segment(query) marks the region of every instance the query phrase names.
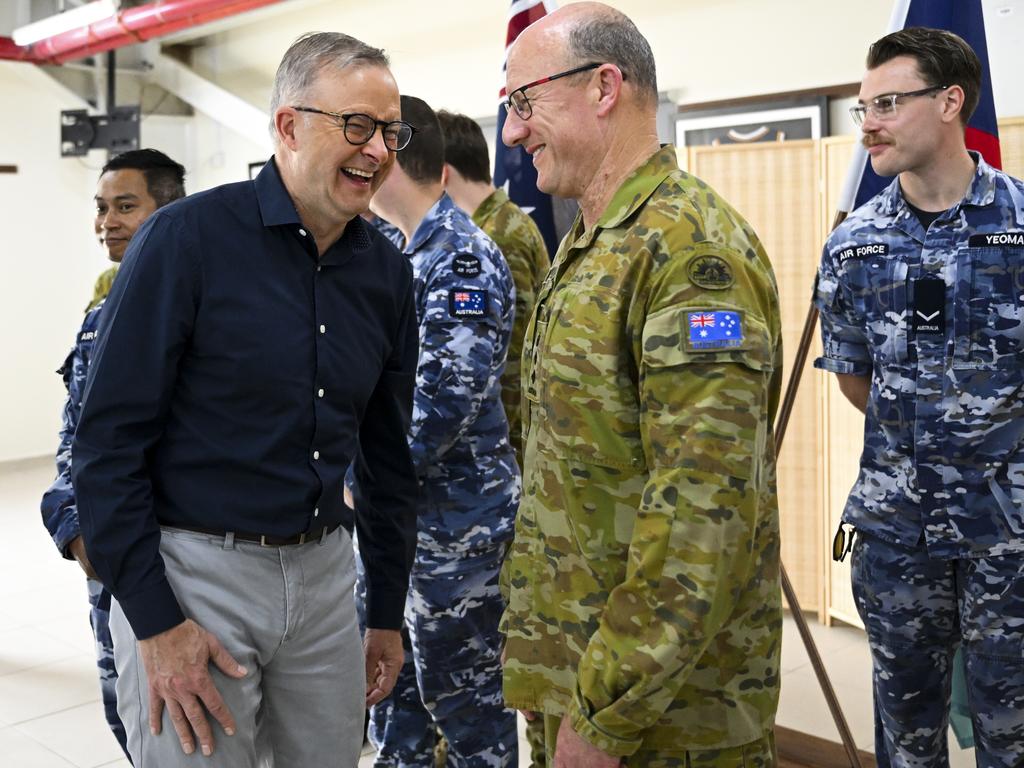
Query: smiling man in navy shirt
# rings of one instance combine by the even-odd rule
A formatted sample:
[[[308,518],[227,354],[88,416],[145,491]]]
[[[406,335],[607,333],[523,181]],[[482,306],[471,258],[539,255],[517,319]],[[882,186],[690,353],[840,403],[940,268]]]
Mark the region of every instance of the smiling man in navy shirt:
[[[316,33],[293,43],[278,69],[271,105],[276,153],[255,181],[222,186],[162,209],[142,227],[130,246],[103,315],[73,452],[73,469],[85,546],[97,573],[116,599],[111,618],[119,680],[119,708],[135,765],[192,765],[189,755],[199,748],[207,766],[354,766],[359,756],[363,710],[389,693],[403,658],[399,632],[415,538],[416,482],[406,441],[417,358],[417,332],[409,261],[359,217],[413,131],[400,120],[399,94],[383,52],[344,35]],[[350,534],[358,528],[369,583],[367,635],[361,649],[353,601],[354,566]],[[343,504],[342,476],[354,460],[360,492],[355,515]]]

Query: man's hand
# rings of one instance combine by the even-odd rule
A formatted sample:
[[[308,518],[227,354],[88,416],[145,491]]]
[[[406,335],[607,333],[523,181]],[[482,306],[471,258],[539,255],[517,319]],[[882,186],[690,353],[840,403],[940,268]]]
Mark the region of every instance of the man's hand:
[[[213,733],[203,708],[219,722],[228,736],[234,735],[236,722],[213,683],[208,667],[211,661],[225,674],[234,678],[243,678],[248,672],[224,648],[216,637],[190,619],[172,629],[138,642],[149,683],[149,712],[150,730],[155,736],[161,732],[162,713],[165,705],[185,753],[191,755],[195,750],[196,737],[205,756],[212,754],[214,743]]]
[[[398,675],[404,662],[404,652],[400,631],[367,628],[364,638],[364,646],[366,677],[366,707],[372,706],[388,696],[396,683]]]
[[[93,568],[86,552],[83,537],[80,535],[72,540],[68,546],[69,550],[89,579],[98,579],[97,574]]]
[[[343,500],[345,505],[350,509],[354,510],[355,506],[354,498],[351,489],[345,484],[343,492]]]
[[[618,768],[621,764],[621,758],[610,756],[587,742],[574,731],[568,718],[562,718],[557,737],[553,768]]]

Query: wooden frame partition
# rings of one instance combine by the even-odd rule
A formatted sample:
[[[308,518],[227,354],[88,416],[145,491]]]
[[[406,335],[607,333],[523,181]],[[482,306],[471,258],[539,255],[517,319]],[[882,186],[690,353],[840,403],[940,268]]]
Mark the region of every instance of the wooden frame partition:
[[[772,261],[779,286],[783,332],[785,375],[788,379],[808,305],[823,244],[829,232],[857,136],[838,136],[815,140],[687,147],[679,150],[681,166],[705,180],[743,214],[759,234]],[[863,417],[841,394],[834,378],[808,366],[802,373],[801,385],[779,464],[780,505],[782,525],[782,557],[804,610],[817,610],[820,620],[827,625],[836,620],[861,627],[850,588],[849,561],[834,564],[830,556],[832,539],[850,489],[856,478],[863,441]],[[1024,118],[1002,119],[999,124],[1004,170],[1016,177],[1024,179]],[[817,337],[809,359],[821,354]]]

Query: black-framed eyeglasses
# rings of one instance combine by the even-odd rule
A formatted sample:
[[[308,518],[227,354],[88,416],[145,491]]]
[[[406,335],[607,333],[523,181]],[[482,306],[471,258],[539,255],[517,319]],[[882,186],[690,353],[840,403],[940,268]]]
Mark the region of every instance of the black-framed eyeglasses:
[[[875,118],[881,121],[889,120],[895,117],[897,112],[897,105],[900,99],[934,94],[949,88],[951,86],[933,86],[909,92],[900,92],[881,95],[874,98],[867,104],[861,104],[850,107],[850,113],[856,126],[862,126],[868,113],[872,114]]]
[[[526,94],[526,90],[555,80],[601,67],[604,62],[597,62],[584,65],[540,79],[521,86],[509,93],[504,105],[507,111],[513,110],[522,120],[528,120],[532,115],[532,107]]]
[[[381,121],[363,113],[337,113],[310,107],[292,106],[296,111],[318,114],[330,118],[338,127],[342,128],[346,140],[353,145],[363,145],[371,140],[378,126],[380,126],[385,145],[389,150],[397,152],[407,147],[416,131],[415,127],[403,121]]]

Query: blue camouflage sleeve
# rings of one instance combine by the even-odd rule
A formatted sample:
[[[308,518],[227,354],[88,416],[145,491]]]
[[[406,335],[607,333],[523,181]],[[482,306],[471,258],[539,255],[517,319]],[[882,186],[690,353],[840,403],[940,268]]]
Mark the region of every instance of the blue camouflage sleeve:
[[[868,375],[872,371],[871,357],[867,342],[865,319],[856,311],[849,285],[843,281],[841,267],[837,265],[832,255],[832,238],[825,245],[815,284],[814,303],[820,313],[821,327],[824,354],[815,360],[814,367],[837,374]]]
[[[91,352],[94,343],[100,310],[98,305],[87,313],[72,349],[58,373],[62,375],[68,394],[64,405],[56,461],[57,476],[42,498],[41,509],[43,522],[63,557],[72,559],[68,547],[73,540],[81,535],[77,506],[71,480],[71,445],[79,419]]]
[[[420,349],[409,442],[417,475],[423,477],[456,441],[477,416],[492,377],[500,373],[502,361],[496,359],[501,353],[501,332],[503,311],[503,298],[499,272],[492,260],[467,257],[480,263],[479,273],[471,277],[457,274],[453,268],[454,259],[468,255],[451,253],[442,258],[424,278],[425,284],[420,294],[422,306],[418,308]]]

